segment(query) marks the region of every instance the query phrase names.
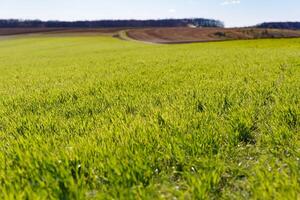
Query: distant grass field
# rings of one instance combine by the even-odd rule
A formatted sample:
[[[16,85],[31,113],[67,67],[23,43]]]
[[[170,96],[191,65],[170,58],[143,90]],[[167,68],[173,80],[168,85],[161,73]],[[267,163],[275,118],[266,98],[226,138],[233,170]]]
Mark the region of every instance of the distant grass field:
[[[106,37],[29,37],[0,40],[0,199],[271,199],[300,199],[300,39],[262,40],[175,45],[152,45]]]

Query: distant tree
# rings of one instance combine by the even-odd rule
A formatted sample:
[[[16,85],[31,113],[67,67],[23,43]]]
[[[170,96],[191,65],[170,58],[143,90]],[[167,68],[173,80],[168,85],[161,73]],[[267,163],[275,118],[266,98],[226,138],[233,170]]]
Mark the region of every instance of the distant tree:
[[[106,28],[129,27],[174,27],[187,26],[191,25],[199,27],[224,27],[224,23],[218,20],[198,18],[190,18],[188,19],[172,19],[150,20],[110,20],[88,21],[76,21],[72,22],[62,21],[50,21],[30,20],[0,19],[0,28],[59,28]]]
[[[265,23],[259,24],[255,27],[259,28],[263,28],[280,29],[300,29],[300,22],[267,22],[269,23]]]

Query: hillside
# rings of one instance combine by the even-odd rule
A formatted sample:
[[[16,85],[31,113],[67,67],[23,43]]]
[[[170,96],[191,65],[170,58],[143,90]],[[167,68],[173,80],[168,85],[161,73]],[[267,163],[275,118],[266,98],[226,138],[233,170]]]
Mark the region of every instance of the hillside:
[[[271,29],[247,28],[226,29],[224,28],[199,28],[177,27],[171,28],[130,28],[132,29],[124,28],[0,28],[0,36],[22,35],[27,34],[50,35],[72,35],[76,36],[85,35],[107,35],[114,36],[121,39],[126,40],[130,39],[147,42],[165,44],[180,43],[203,42],[218,41],[235,40],[250,39],[273,38],[289,38],[300,37],[300,31],[291,30]]]
[[[36,34],[52,35],[69,34],[77,35],[96,34],[100,34],[100,35],[104,34],[108,34],[113,35],[111,34],[116,34],[120,31],[125,29],[123,28],[0,28],[0,36],[12,36],[17,35]]]
[[[199,42],[218,41],[233,40],[250,39],[273,38],[287,38],[300,37],[300,31],[287,30],[271,29],[245,28],[228,29],[218,28],[192,28],[183,27],[179,28],[160,28],[142,29],[138,29],[128,30],[127,33],[128,37],[132,38],[132,39],[150,42],[157,43],[182,43]]]

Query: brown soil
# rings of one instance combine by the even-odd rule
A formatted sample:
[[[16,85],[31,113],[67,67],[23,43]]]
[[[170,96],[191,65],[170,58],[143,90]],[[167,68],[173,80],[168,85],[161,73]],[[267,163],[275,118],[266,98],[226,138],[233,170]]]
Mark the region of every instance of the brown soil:
[[[128,37],[137,40],[155,43],[169,44],[176,43],[206,42],[213,41],[239,40],[244,39],[249,39],[272,38],[287,38],[300,37],[300,31],[289,30],[269,29],[247,28],[237,28],[233,29],[217,28],[190,28],[183,27],[179,28],[158,28],[136,29],[128,30],[127,33]]]

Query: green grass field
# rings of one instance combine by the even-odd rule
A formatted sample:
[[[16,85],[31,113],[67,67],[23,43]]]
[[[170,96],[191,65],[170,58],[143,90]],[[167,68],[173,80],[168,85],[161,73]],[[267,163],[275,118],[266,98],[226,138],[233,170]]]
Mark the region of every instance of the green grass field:
[[[44,37],[5,39],[0,42],[0,199],[207,199],[300,199],[300,39],[261,40],[173,45],[153,45],[98,36],[72,37]]]

